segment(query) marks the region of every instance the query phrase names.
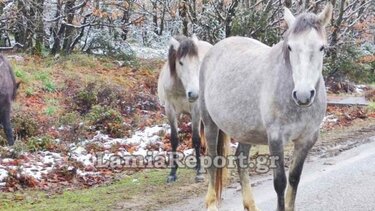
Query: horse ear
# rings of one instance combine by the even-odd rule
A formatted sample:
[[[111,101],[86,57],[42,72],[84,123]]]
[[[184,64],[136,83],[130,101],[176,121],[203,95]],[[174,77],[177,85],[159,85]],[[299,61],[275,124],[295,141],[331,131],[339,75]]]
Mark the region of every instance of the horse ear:
[[[291,11],[288,8],[284,7],[284,18],[287,23],[288,27],[291,27],[295,20],[295,18]]]
[[[178,41],[174,38],[172,36],[169,42],[171,47],[173,47],[173,49],[177,51],[180,45],[179,41]]]
[[[325,7],[323,11],[318,15],[318,17],[322,25],[323,26],[327,26],[329,23],[332,17],[332,15],[333,7],[331,3],[329,1]]]
[[[192,37],[192,39],[194,43],[198,43],[199,40],[197,36],[195,35],[197,34],[193,34]]]

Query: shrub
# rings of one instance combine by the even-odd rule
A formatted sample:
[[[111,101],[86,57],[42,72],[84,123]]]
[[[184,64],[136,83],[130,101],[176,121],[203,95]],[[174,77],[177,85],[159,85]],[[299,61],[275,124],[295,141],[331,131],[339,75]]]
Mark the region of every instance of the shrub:
[[[87,119],[91,125],[95,126],[95,129],[103,132],[108,134],[113,137],[122,137],[126,134],[128,130],[123,123],[122,117],[120,113],[118,111],[108,107],[98,105],[94,105],[91,110],[86,116]]]
[[[232,25],[232,35],[235,36],[235,35],[248,37],[252,37],[266,44],[271,45],[277,43],[280,39],[280,33],[278,27],[268,27],[269,23],[268,17],[268,13],[264,13],[263,11],[250,10],[246,9],[241,9],[235,17],[234,17]]]
[[[30,137],[36,136],[38,133],[38,129],[37,122],[32,114],[28,113],[18,113],[12,118],[12,122],[13,126],[16,136],[17,137],[20,139],[24,139]]]
[[[324,71],[324,75],[331,77],[340,78],[345,77],[355,81],[360,82],[370,83],[375,81],[375,73],[374,75],[375,62],[364,63],[360,62],[360,58],[365,55],[365,50],[361,49],[354,45],[348,43],[341,46],[337,47],[336,52],[328,52],[326,60],[326,65]]]
[[[95,88],[95,84],[94,83],[90,83],[82,90],[75,94],[75,96],[73,96],[73,100],[75,105],[75,110],[79,112],[82,115],[87,114],[90,110],[95,103],[96,105],[97,100]]]
[[[58,89],[57,88],[56,84],[52,81],[47,79],[48,80],[44,80],[43,83],[43,90],[47,91],[48,92],[54,92]]]
[[[40,137],[32,137],[29,139],[28,140],[26,144],[27,144],[27,148],[31,151],[37,151],[46,150],[50,150],[55,148],[54,146],[55,144],[53,139],[49,136],[44,136]]]
[[[370,102],[368,106],[368,109],[371,111],[375,111],[375,102]]]
[[[66,113],[59,118],[59,124],[62,125],[72,125],[79,124],[81,120],[81,117],[79,113],[75,111],[70,112]]]

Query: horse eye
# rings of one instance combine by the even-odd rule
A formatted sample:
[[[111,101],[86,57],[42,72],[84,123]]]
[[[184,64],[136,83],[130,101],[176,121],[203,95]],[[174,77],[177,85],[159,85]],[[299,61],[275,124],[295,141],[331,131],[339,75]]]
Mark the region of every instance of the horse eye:
[[[291,51],[293,50],[291,48],[288,44],[288,50]]]
[[[183,66],[183,62],[179,61],[179,63],[182,67]]]
[[[323,51],[325,49],[324,46],[321,46],[320,51]]]

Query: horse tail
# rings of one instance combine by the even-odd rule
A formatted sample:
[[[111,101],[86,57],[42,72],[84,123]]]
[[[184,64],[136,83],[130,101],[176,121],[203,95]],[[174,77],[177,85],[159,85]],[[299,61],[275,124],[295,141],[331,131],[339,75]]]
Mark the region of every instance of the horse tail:
[[[217,149],[218,156],[220,156],[225,159],[224,164],[225,163],[224,167],[219,168],[218,166],[216,174],[215,190],[217,198],[217,201],[220,201],[223,187],[227,182],[228,178],[229,170],[228,172],[227,164],[225,161],[227,161],[227,156],[229,155],[230,147],[230,137],[223,132],[224,131],[219,130]],[[223,160],[220,161],[223,162]],[[221,163],[218,164],[221,165]]]
[[[201,148],[203,148],[203,154],[206,155],[207,149],[207,141],[205,137],[204,128],[204,126],[203,121],[200,121],[200,136]]]

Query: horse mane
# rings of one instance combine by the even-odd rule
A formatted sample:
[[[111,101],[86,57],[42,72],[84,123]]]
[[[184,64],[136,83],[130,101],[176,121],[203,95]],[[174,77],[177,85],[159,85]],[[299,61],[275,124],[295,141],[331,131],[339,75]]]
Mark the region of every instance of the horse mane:
[[[180,44],[177,50],[172,45],[169,47],[168,58],[169,68],[172,76],[175,77],[176,75],[176,60],[178,60],[188,55],[189,56],[198,56],[198,50],[193,40],[185,36],[176,36],[175,38]]]
[[[302,13],[296,18],[295,22],[292,27],[292,32],[295,34],[299,34],[304,32],[313,28],[314,29],[320,34],[324,33],[323,28],[321,22],[316,14],[310,13]]]

